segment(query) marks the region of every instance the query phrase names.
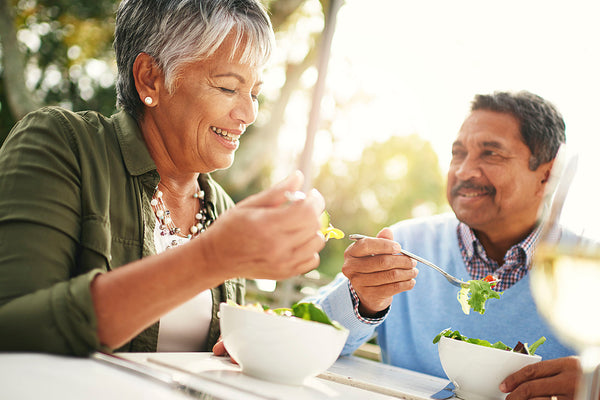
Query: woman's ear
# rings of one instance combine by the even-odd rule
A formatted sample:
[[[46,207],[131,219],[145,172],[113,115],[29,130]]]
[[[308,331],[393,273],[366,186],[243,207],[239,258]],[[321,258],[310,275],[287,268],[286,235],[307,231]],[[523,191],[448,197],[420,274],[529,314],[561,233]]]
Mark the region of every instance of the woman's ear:
[[[161,69],[156,64],[153,58],[148,53],[139,53],[134,62],[132,71],[137,91],[141,101],[148,107],[152,107],[157,106],[160,92],[163,87],[162,82],[163,77]]]

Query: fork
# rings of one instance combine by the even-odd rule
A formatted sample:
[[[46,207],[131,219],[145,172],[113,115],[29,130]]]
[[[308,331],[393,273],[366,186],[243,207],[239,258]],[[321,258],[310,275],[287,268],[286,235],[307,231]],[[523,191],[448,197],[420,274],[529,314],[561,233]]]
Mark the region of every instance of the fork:
[[[447,279],[449,283],[460,288],[468,288],[470,284],[459,279],[451,275],[433,263],[414,254],[401,248],[400,253],[423,264],[432,268],[441,274]],[[365,235],[359,234],[351,234],[347,237],[351,240],[356,241],[367,238],[374,238]]]

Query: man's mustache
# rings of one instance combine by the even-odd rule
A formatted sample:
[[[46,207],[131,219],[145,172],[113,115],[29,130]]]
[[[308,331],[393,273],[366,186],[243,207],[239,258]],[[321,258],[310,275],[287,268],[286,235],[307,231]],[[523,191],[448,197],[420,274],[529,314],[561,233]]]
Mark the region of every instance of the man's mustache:
[[[494,194],[497,192],[493,186],[481,185],[475,183],[471,181],[460,181],[452,187],[451,192],[451,196],[457,196],[461,190],[465,189],[469,190],[473,190],[484,193]]]

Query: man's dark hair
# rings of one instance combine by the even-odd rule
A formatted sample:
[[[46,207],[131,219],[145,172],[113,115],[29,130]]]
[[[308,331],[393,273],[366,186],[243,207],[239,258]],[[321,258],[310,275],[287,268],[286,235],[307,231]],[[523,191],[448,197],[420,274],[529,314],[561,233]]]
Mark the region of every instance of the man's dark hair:
[[[565,123],[561,114],[553,104],[541,97],[526,91],[520,91],[515,93],[507,92],[497,92],[485,95],[476,95],[471,106],[471,111],[480,110],[486,110],[510,114],[520,122],[520,130],[523,140],[530,150],[532,155],[529,161],[529,168],[534,172],[541,164],[546,163],[554,159],[561,144],[566,141],[565,128]]]

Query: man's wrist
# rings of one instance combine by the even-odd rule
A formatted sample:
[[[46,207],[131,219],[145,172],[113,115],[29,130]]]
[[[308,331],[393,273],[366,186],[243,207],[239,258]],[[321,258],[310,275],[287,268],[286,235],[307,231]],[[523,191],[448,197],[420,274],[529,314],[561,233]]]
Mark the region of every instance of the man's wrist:
[[[367,308],[359,299],[358,310],[359,314],[364,318],[376,319],[380,319],[384,317],[387,313],[389,309],[389,306],[388,306],[381,310],[377,311],[373,311]]]
[[[349,290],[351,295],[351,298],[355,316],[362,322],[367,324],[374,325],[381,323],[385,318],[389,312],[390,306],[381,311],[377,312],[372,315],[365,315],[368,314],[373,314],[367,312],[365,313],[361,312],[361,303],[358,295],[352,285],[350,281],[348,281]]]

